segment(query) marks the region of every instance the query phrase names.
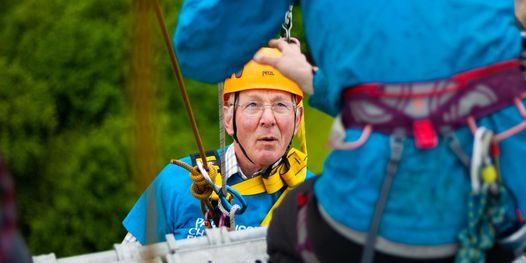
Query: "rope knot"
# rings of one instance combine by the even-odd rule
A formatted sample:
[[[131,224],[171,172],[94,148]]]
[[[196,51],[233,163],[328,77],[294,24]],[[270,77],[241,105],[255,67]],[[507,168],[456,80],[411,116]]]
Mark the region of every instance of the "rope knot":
[[[190,175],[190,178],[193,182],[191,186],[191,192],[194,197],[200,200],[206,201],[213,193],[213,189],[210,185],[205,179],[199,170],[197,166],[193,167],[181,161],[177,160],[171,160],[171,163],[179,166],[189,171]],[[209,164],[210,169],[208,171],[211,180],[214,181],[217,176],[218,172],[217,167]]]

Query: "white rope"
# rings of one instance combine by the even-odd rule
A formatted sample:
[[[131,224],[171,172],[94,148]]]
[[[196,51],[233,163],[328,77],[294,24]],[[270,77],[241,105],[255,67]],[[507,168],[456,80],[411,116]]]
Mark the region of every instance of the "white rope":
[[[218,194],[221,189],[220,190],[220,186],[216,185],[211,179],[205,168],[204,170],[203,164],[201,161],[197,160],[196,162],[197,166],[203,177],[209,184],[213,189],[216,194]]]
[[[235,217],[236,211],[240,209],[242,207],[238,206],[240,205],[234,204],[231,209],[229,214],[230,222],[230,226],[229,230],[231,231],[235,230]]]

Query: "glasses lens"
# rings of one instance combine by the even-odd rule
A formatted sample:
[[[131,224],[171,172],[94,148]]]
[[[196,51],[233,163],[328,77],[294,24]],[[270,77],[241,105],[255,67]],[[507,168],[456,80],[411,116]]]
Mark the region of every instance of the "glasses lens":
[[[270,107],[272,111],[275,115],[287,115],[291,113],[294,109],[295,105],[290,102],[276,102],[272,104],[264,104],[256,102],[249,102],[244,104],[240,104],[239,106],[243,113],[248,116],[260,116],[265,108]]]
[[[278,102],[273,104],[272,105],[272,111],[276,114],[289,114],[292,110],[293,106],[292,103],[288,102]]]

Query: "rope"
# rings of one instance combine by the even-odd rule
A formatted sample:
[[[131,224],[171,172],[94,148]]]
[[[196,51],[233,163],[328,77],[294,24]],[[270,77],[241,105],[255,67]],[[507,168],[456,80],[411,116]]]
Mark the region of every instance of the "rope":
[[[224,88],[223,81],[218,84],[218,101],[219,109],[218,107],[219,117],[219,126],[220,148],[220,172],[222,176],[222,187],[223,195],[227,195],[226,187],[226,183],[227,179],[225,168],[225,138],[224,115],[223,109],[224,105],[224,100],[223,96]]]
[[[205,179],[202,175],[197,166],[193,167],[181,161],[173,159],[175,160],[171,160],[171,163],[179,166],[189,171],[190,173],[190,177],[193,182],[191,186],[191,191],[193,196],[198,199],[203,200],[207,200],[210,196],[214,190],[212,187]],[[213,181],[217,175],[217,169],[210,169],[208,172],[211,180]]]
[[[190,177],[193,182],[190,189],[193,196],[201,201],[201,210],[205,216],[209,210],[212,217],[216,218],[215,212],[214,208],[209,199],[209,198],[213,192],[213,188],[204,178],[200,172],[197,166],[193,167],[183,162],[178,160],[172,159],[170,163],[177,165],[189,171]],[[209,170],[209,175],[213,178],[215,178],[218,172],[214,169]]]
[[[495,226],[503,221],[505,212],[505,200],[503,197],[505,194],[505,190],[501,183],[498,189],[498,194],[489,193],[489,188],[485,186],[485,190],[480,194],[471,193],[468,205],[469,212],[468,215],[468,227],[460,233],[459,237],[461,246],[456,257],[456,262],[467,263],[473,262],[478,263],[485,262],[485,251],[494,246],[497,231]]]
[[[236,211],[240,209],[241,207],[239,205],[235,204],[236,205],[233,205],[230,211],[229,215],[230,221],[230,225],[229,230],[231,231],[235,230],[235,219]]]
[[[497,149],[492,154],[490,148],[495,138],[492,132],[484,128],[480,128],[476,130],[471,163],[471,173],[472,189],[468,203],[468,226],[459,235],[460,247],[456,257],[456,262],[473,262],[480,263],[485,262],[485,251],[492,248],[495,244],[497,232],[496,226],[503,222],[506,208],[506,190],[500,179],[498,171],[498,163],[494,161],[498,159]],[[499,146],[494,143],[494,147]]]
[[[176,56],[174,51],[166,28],[165,21],[160,5],[159,0],[154,0],[154,4],[157,18],[163,37],[168,53],[169,53],[172,69],[176,77],[181,95],[183,99],[185,108],[190,122],[195,139],[199,152],[200,156],[202,160],[206,160],[206,157],[203,145],[193,113],[191,105],[185,88],[181,71],[178,64]],[[204,168],[208,171],[208,164],[204,161]]]

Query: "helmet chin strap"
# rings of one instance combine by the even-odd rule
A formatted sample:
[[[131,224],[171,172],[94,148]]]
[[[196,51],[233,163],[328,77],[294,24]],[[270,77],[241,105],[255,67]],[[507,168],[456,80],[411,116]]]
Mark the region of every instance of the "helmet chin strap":
[[[253,164],[255,164],[248,155],[245,149],[242,145],[238,139],[237,134],[236,116],[237,108],[237,101],[239,96],[239,92],[235,92],[234,95],[234,99],[233,122],[233,138],[236,143],[240,146],[242,152],[247,159]]]
[[[290,149],[294,135],[295,131],[295,125],[297,118],[297,108],[294,113],[293,130],[292,134],[286,149],[283,155],[275,162],[271,165],[264,169],[263,168],[261,173],[263,177],[268,177],[273,169],[274,168],[283,162],[288,163],[287,154]],[[234,100],[233,123],[233,138],[235,142],[239,145],[242,152],[247,159],[253,164],[256,164],[252,160],[248,155],[245,149],[238,139],[237,134],[236,114],[237,110],[237,101],[239,96],[239,92],[234,92]]]

